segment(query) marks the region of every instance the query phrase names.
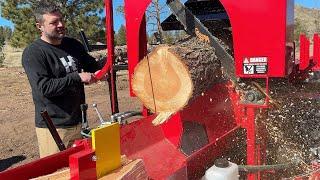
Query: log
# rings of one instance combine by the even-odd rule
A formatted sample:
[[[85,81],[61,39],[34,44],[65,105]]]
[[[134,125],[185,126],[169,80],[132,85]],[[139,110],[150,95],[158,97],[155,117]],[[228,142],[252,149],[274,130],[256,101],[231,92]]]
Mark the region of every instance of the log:
[[[181,41],[180,41],[173,45],[162,45],[155,48],[141,61],[139,63],[135,69],[132,82],[133,91],[148,109],[159,115],[153,122],[155,125],[160,124],[167,120],[171,115],[185,107],[186,105],[209,89],[212,85],[221,80],[222,76],[221,65],[215,54],[215,50],[206,43],[200,41],[194,37],[189,37]]]
[[[51,174],[46,175],[31,179],[32,180],[69,180],[70,178],[70,169],[68,168],[64,168],[59,170],[58,171]]]
[[[144,164],[142,160],[141,159],[137,159],[135,160],[127,160],[123,166],[113,171],[101,178],[99,179],[102,180],[133,180],[131,179],[140,180],[147,180],[148,178],[147,172],[146,172]]]
[[[116,180],[129,180],[133,179],[138,180],[146,180],[148,179],[148,175],[145,169],[145,167],[142,159],[138,159],[132,160],[128,159],[125,155],[121,156],[121,167],[98,179],[101,180],[111,180],[109,179]],[[70,175],[70,171],[69,166],[65,168],[61,169],[54,173],[35,178],[31,179],[34,180],[68,180],[71,178]]]

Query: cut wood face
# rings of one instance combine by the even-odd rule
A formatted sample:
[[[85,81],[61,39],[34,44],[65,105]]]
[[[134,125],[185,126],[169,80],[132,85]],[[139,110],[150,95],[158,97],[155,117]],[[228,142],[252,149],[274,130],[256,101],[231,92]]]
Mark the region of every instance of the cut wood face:
[[[191,77],[188,71],[188,67],[180,60],[179,56],[177,56],[173,53],[169,51],[168,46],[161,46],[153,50],[151,54],[144,58],[138,65],[135,70],[132,83],[135,94],[139,97],[146,107],[150,109],[155,112],[175,112],[179,110],[185,106],[190,98],[193,90],[193,86],[192,82]]]
[[[160,49],[160,50],[155,53],[157,53],[156,57],[154,56],[150,57],[149,60],[149,64],[153,86],[153,90],[155,98],[159,101],[164,102],[174,98],[179,91],[181,87],[181,83],[178,75],[173,66],[175,62],[170,62],[170,59],[173,59],[169,53]],[[149,83],[145,83],[145,88],[148,89],[147,92],[153,92],[150,88]],[[150,75],[149,77],[145,76],[145,81],[151,80],[150,79]],[[157,57],[161,57],[164,59],[159,60],[158,61]]]

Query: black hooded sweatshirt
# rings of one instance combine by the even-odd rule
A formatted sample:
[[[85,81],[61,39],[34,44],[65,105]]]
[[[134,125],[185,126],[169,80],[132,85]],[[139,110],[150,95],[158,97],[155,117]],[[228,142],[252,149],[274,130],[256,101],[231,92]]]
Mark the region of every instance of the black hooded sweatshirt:
[[[22,64],[28,77],[32,90],[33,99],[35,106],[35,121],[36,127],[42,128],[47,127],[40,114],[41,111],[46,110],[51,118],[55,126],[61,128],[71,127],[80,123],[81,121],[81,115],[80,104],[85,103],[84,86],[78,73],[82,71],[87,72],[94,72],[98,70],[99,66],[95,59],[87,53],[81,43],[74,39],[65,37],[60,45],[53,45],[39,39],[30,44],[24,51],[22,57]]]

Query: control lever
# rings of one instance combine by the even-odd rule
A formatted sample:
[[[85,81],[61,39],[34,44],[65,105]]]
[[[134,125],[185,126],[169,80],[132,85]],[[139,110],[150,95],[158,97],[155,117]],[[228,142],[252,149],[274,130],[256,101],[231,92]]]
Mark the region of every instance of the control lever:
[[[50,132],[54,140],[60,151],[66,150],[66,148],[59,135],[54,124],[53,124],[52,120],[49,115],[47,111],[45,110],[46,111],[41,111],[41,113],[40,113]]]
[[[100,121],[101,126],[102,125],[107,124],[111,124],[111,122],[108,122],[104,121],[103,117],[102,116],[97,107],[97,104],[94,103],[93,106],[97,113]]]
[[[88,104],[81,104],[80,107],[82,114],[82,129],[88,129],[89,127],[87,118],[87,114]]]
[[[87,114],[88,104],[81,104],[80,107],[82,114],[82,122],[81,135],[85,137],[91,137],[91,128],[90,130],[87,118]]]
[[[118,122],[120,124],[127,124],[126,118],[127,119],[134,116],[142,115],[142,113],[141,112],[133,111],[125,111],[127,112],[123,112],[117,113],[113,115],[111,115],[111,122]]]

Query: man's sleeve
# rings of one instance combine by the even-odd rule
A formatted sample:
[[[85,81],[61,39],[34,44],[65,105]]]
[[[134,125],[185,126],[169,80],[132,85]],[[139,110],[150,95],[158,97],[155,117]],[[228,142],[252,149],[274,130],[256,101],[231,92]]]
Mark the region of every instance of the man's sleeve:
[[[96,59],[87,53],[83,45],[78,41],[77,40],[77,45],[81,53],[81,62],[82,68],[84,71],[85,72],[89,72],[93,73],[99,70],[103,67],[104,64],[99,63]]]
[[[96,61],[97,60],[86,52],[84,52],[84,56],[82,57],[84,57],[82,62],[83,64],[83,68],[85,72],[89,72],[93,73],[101,69],[103,66]]]
[[[26,48],[23,53],[22,58],[22,63],[31,85],[33,89],[36,89],[46,97],[51,97],[58,96],[65,93],[67,90],[75,85],[81,84],[81,78],[77,72],[67,74],[67,76],[60,78],[55,78],[52,73],[50,66],[44,56],[39,49],[36,50],[33,46],[33,48]]]

